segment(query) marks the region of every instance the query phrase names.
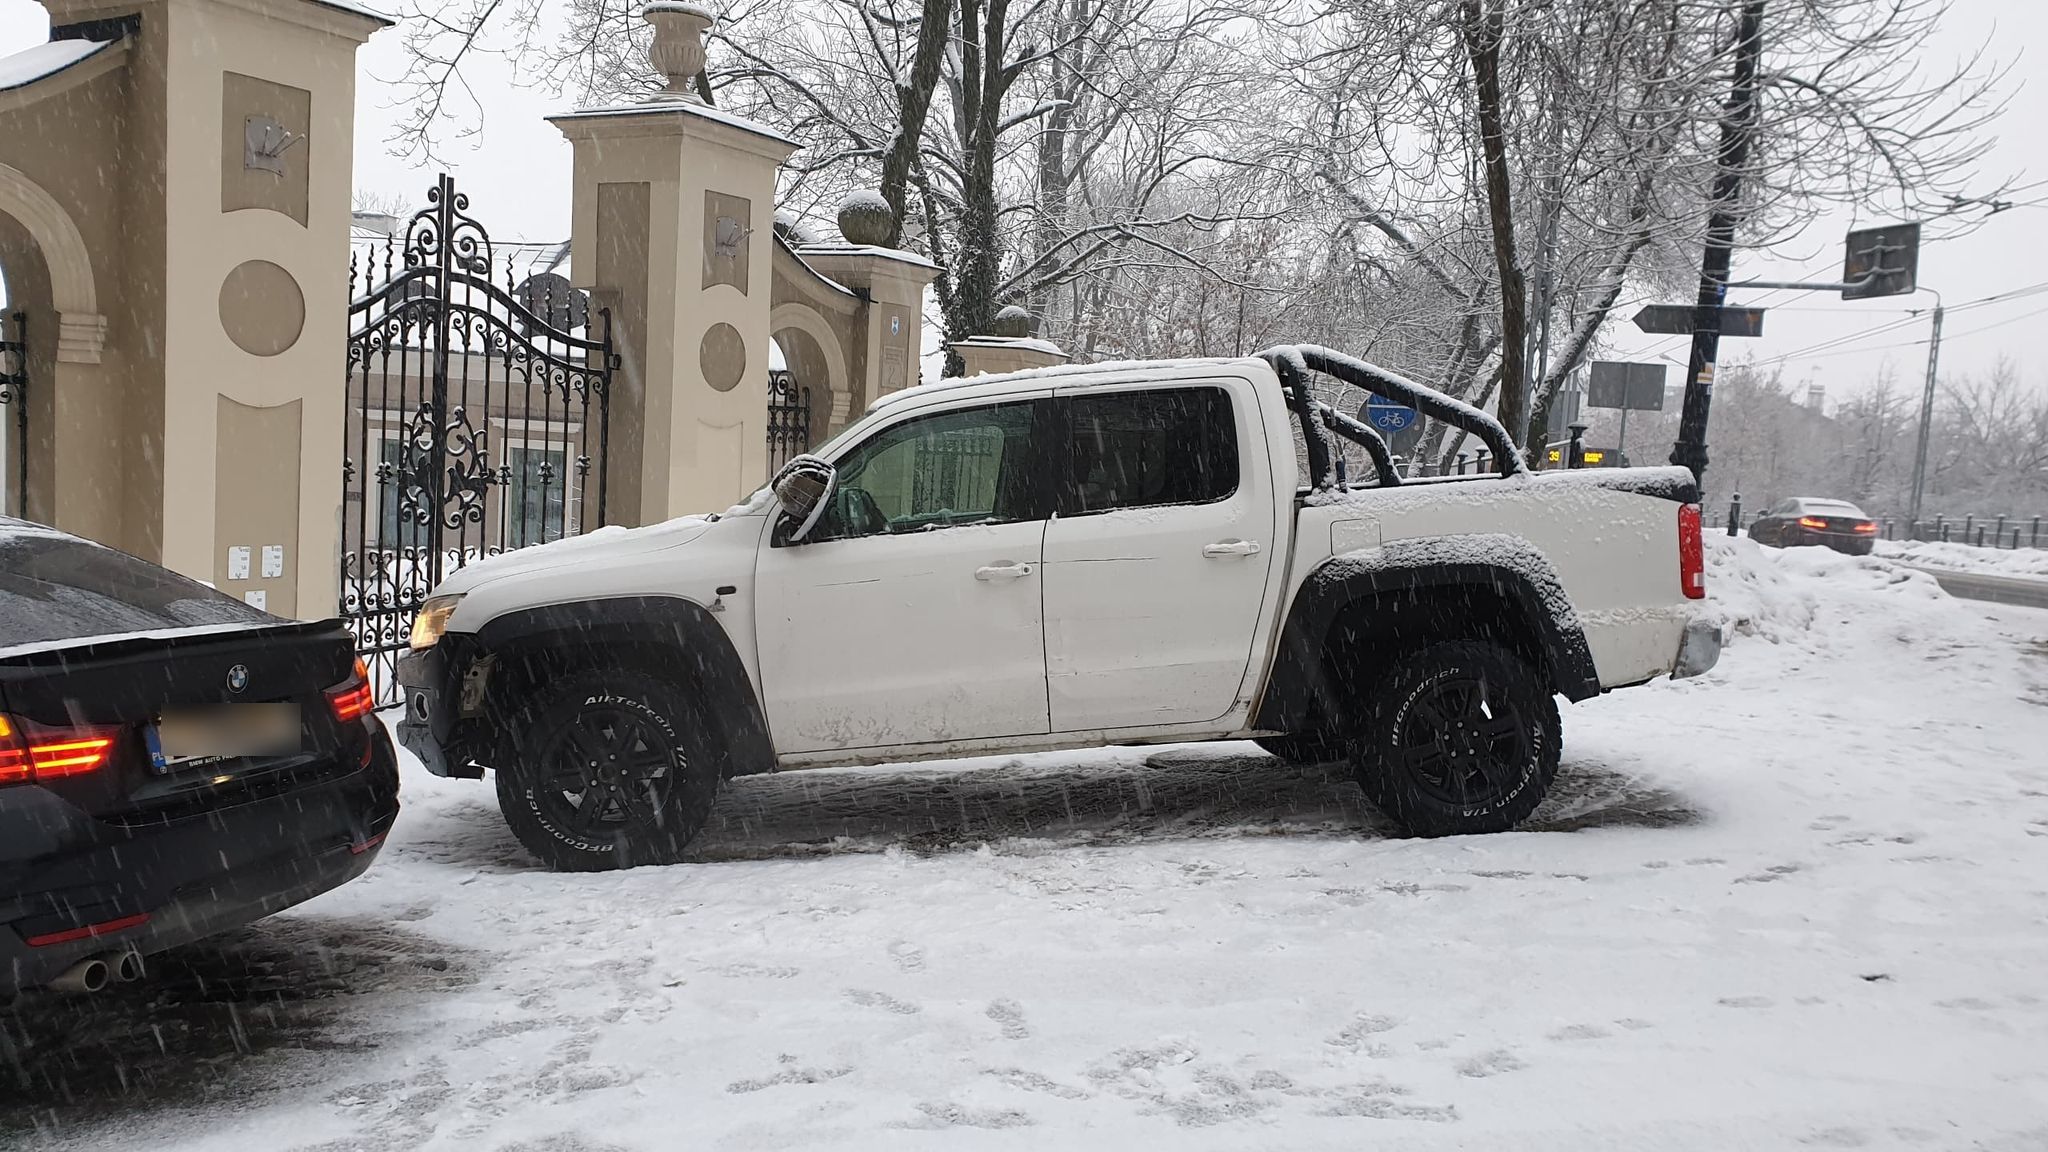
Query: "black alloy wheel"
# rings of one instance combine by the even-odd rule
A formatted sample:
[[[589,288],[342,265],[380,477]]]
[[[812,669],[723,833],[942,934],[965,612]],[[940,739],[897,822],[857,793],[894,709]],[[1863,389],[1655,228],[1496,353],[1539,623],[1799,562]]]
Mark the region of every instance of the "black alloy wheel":
[[[530,700],[518,702],[499,722],[511,747],[496,773],[501,810],[520,843],[553,868],[578,872],[680,862],[687,844],[704,824],[719,787],[717,730],[689,692],[668,681],[631,669],[578,671],[543,685]]]
[[[1558,767],[1560,726],[1552,689],[1542,674],[1513,652],[1486,641],[1464,640],[1434,644],[1396,661],[1366,694],[1359,734],[1352,744],[1353,767],[1360,785],[1377,807],[1411,833],[1424,836],[1488,833],[1508,830],[1535,811]]]

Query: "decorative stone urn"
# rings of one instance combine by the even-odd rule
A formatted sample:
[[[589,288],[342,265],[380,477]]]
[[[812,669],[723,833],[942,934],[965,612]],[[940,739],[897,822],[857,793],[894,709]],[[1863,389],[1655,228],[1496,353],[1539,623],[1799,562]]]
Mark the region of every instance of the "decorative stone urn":
[[[654,39],[648,51],[649,62],[666,78],[666,89],[649,99],[701,102],[695,88],[695,79],[705,68],[706,51],[702,36],[715,24],[716,16],[708,8],[681,0],[654,0],[641,8],[641,15],[654,29]]]

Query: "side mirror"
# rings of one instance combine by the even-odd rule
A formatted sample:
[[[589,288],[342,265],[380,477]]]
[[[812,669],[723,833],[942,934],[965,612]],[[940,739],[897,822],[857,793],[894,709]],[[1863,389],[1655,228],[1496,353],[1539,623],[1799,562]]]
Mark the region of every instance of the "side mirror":
[[[836,483],[836,471],[832,464],[816,456],[803,454],[790,459],[777,473],[771,485],[781,507],[799,523],[789,536],[790,543],[799,543],[808,535],[828,505]]]

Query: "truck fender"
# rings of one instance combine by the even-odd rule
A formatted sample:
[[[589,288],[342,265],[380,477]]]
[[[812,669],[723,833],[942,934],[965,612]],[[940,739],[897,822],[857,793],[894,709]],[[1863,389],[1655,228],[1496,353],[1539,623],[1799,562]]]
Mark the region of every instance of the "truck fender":
[[[773,771],[776,761],[765,715],[753,684],[732,641],[704,606],[683,597],[653,595],[616,597],[566,602],[510,611],[488,621],[477,631],[474,649],[480,657],[517,648],[611,648],[622,645],[675,651],[676,666],[662,670],[686,672],[686,685],[696,691],[725,738],[721,775],[730,776]]]
[[[1348,609],[1366,600],[1387,600],[1391,611],[1456,594],[1460,589],[1483,590],[1515,608],[1516,620],[1480,623],[1519,629],[1557,691],[1574,701],[1600,694],[1601,685],[1583,629],[1550,560],[1525,539],[1508,534],[1478,534],[1398,540],[1330,557],[1307,576],[1290,606],[1275,657],[1251,723],[1259,730],[1292,732],[1317,713],[1336,714],[1338,686],[1328,683],[1323,658],[1335,623]]]

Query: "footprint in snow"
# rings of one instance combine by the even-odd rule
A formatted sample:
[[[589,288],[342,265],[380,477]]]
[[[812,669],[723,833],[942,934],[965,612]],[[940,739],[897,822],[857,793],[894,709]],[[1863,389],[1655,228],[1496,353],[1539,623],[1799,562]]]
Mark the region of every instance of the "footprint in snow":
[[[1022,1040],[1031,1036],[1031,1030],[1025,1020],[1021,1006],[1013,1000],[1000,999],[988,1004],[984,1014],[1000,1026],[1003,1037],[1010,1040]]]
[[[969,1127],[987,1129],[1002,1129],[1029,1126],[1034,1122],[1026,1113],[1012,1109],[971,1108],[947,1102],[922,1102],[916,1106],[924,1115],[922,1119],[905,1123],[902,1127],[924,1129],[956,1127]]]
[[[1384,1051],[1371,1043],[1368,1037],[1397,1028],[1400,1022],[1388,1016],[1360,1013],[1333,1037],[1326,1041],[1328,1045],[1348,1051],[1357,1052],[1364,1051],[1371,1055],[1375,1050]]]
[[[1735,1008],[1766,1008],[1774,1006],[1774,1002],[1771,998],[1763,996],[1741,996],[1737,997],[1720,998],[1717,1002],[1720,1006]]]
[[[1618,1026],[1634,1031],[1646,1030],[1655,1027],[1653,1022],[1637,1018],[1621,1018],[1614,1021]]]
[[[1473,1078],[1485,1078],[1526,1068],[1526,1063],[1506,1049],[1498,1049],[1468,1057],[1457,1064],[1456,1069],[1460,1075]]]
[[[1064,1099],[1077,1100],[1086,1098],[1091,1094],[1084,1089],[1060,1083],[1040,1073],[1018,1068],[986,1069],[986,1074],[1009,1086],[1024,1090],[1043,1093]]]
[[[707,969],[711,974],[731,978],[754,978],[787,979],[800,975],[800,969],[794,967],[761,965],[750,962],[739,962]]]
[[[905,972],[918,972],[924,970],[926,963],[924,947],[899,939],[888,946],[888,952],[898,969]]]
[[[1770,866],[1760,872],[1739,877],[1735,883],[1765,883],[1774,882],[1801,871],[1803,866],[1795,862]]]
[[[1555,1041],[1575,1041],[1600,1039],[1610,1037],[1613,1033],[1604,1027],[1592,1024],[1572,1024],[1557,1030],[1549,1034],[1548,1038]]]
[[[848,989],[845,993],[847,999],[853,1003],[866,1007],[880,1008],[895,1014],[906,1015],[920,1013],[921,1007],[875,991],[859,989]]]

